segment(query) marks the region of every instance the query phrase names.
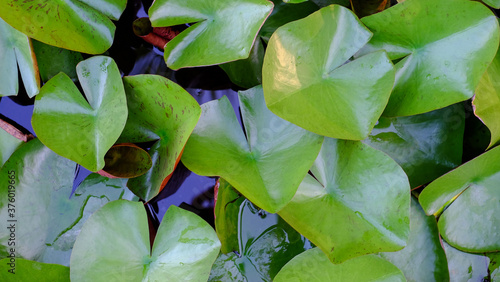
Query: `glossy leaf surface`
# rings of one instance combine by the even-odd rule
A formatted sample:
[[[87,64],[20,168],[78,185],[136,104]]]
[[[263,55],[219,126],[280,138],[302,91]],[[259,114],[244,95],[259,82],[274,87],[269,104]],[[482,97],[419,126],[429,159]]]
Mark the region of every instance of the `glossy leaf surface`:
[[[462,157],[464,130],[464,109],[462,104],[457,104],[438,110],[414,116],[390,118],[381,117],[368,138],[363,141],[365,143],[388,154],[400,165],[408,176],[412,188],[432,181],[445,173],[458,166],[462,163]]]
[[[445,253],[441,245],[436,220],[434,216],[426,216],[419,204],[417,200],[412,197],[410,216],[410,233],[407,245],[403,250],[396,252],[390,252],[380,253],[380,256],[392,263],[402,271],[408,281],[449,281],[448,265]]]
[[[0,260],[0,280],[4,282],[34,281],[43,282],[70,282],[69,268],[65,266],[54,264],[49,264],[17,258],[15,260],[13,273],[8,271],[12,269],[10,265],[9,265],[10,259],[8,258]]]
[[[387,261],[374,255],[369,255],[356,258],[345,262],[341,264],[332,264],[325,255],[318,247],[307,251],[296,257],[283,267],[276,277],[275,282],[316,281],[320,282],[327,281],[337,281],[341,282],[354,281],[406,281],[403,275],[399,269]]]
[[[323,137],[316,135],[294,125],[272,114],[266,107],[260,85],[249,90],[239,93],[242,116],[246,134],[241,130],[229,100],[225,97],[202,105],[202,116],[186,146],[182,161],[190,170],[200,175],[222,177],[247,198],[258,206],[270,212],[275,212],[281,209],[292,197],[319,152]]]
[[[290,260],[310,247],[310,242],[302,236],[277,215],[268,213],[256,207],[249,200],[244,200],[239,206],[239,210],[229,212],[236,215],[236,220],[234,223],[236,235],[236,242],[239,246],[237,253],[221,254],[217,259],[212,269],[209,281],[272,281],[281,268]]]
[[[488,128],[491,133],[491,139],[489,147],[491,147],[500,143],[500,52],[497,52],[497,54],[485,73],[483,75],[475,92],[475,96],[473,100],[474,113]]]
[[[88,59],[78,64],[77,69],[78,78],[84,92],[85,99],[70,78],[65,73],[60,73],[47,82],[42,88],[36,99],[32,120],[32,124],[36,134],[45,145],[58,154],[76,162],[91,171],[95,172],[101,170],[105,166],[104,155],[117,140],[124,128],[127,117],[127,107],[125,93],[117,65],[110,57],[97,56]]]
[[[115,26],[111,20],[118,20],[126,5],[127,0],[61,0],[57,1],[35,0],[24,1],[12,0],[0,1],[0,17],[15,28],[30,37],[50,45],[91,54],[99,54],[105,52],[112,44],[115,30]]]
[[[46,82],[56,75],[60,72],[63,72],[69,76],[73,81],[77,80],[76,65],[84,59],[81,53],[59,48],[34,40],[32,40],[33,48],[36,55],[41,81]]]
[[[207,281],[211,267],[220,249],[220,243],[214,231],[210,225],[196,215],[175,206],[171,206],[166,213],[158,230],[152,249],[150,247],[147,216],[143,204],[121,200],[109,203],[93,214],[83,227],[75,244],[71,259],[71,281],[163,281],[167,279],[174,281]]]
[[[194,0],[156,0],[148,11],[153,27],[171,26],[196,22],[165,45],[165,60],[168,67],[174,70],[185,67],[212,65],[247,58],[257,34],[262,25],[271,12],[273,7],[272,2],[264,0],[222,0],[216,1]]]
[[[384,51],[373,53],[343,65],[353,55],[368,42],[372,35],[349,9],[336,5],[323,8],[303,19],[282,26],[274,33],[269,42],[264,60],[263,71],[263,86],[267,106],[276,115],[317,134],[336,138],[358,140],[366,138],[385,108],[394,82],[394,68]]]
[[[194,98],[180,86],[165,78],[157,75],[138,75],[124,77],[125,90],[127,94],[127,102],[129,114],[127,122],[119,141],[134,143],[156,141],[150,148],[149,153],[152,159],[152,168],[142,176],[129,180],[128,187],[140,198],[148,201],[158,194],[171,176],[182,154],[183,149],[201,114],[200,107]]]
[[[40,79],[38,71],[37,61],[33,51],[30,39],[25,35],[12,27],[1,18],[0,19],[0,96],[16,96],[19,90],[18,73],[18,67],[27,93],[29,97],[33,97],[39,92],[40,84]]]
[[[500,147],[496,147],[437,179],[427,186],[420,195],[419,200],[427,214],[438,214],[447,206],[446,210],[442,213],[438,223],[441,235],[449,244],[463,251],[476,252],[485,252],[500,251],[500,204],[500,185]]]
[[[119,178],[133,178],[144,174],[152,167],[152,161],[150,156],[146,151],[139,147],[129,143],[115,144],[106,154],[104,158],[105,160],[105,165],[102,172],[109,175],[103,175],[105,176]]]
[[[110,180],[102,177],[89,177],[71,196],[74,172],[76,164],[56,154],[42,144],[37,138],[22,145],[10,158],[0,172],[0,179],[5,183],[14,180],[12,185],[15,189],[0,189],[0,195],[8,200],[8,192],[15,192],[15,202],[4,201],[0,203],[0,218],[6,223],[8,218],[17,220],[17,227],[15,231],[17,245],[16,250],[17,257],[49,263],[68,265],[72,247],[78,233],[83,223],[93,212],[109,201],[124,198],[132,199],[133,194],[127,191],[121,179]],[[8,256],[10,231],[5,228],[0,231],[0,258]],[[12,203],[15,207],[14,218],[10,216],[12,207],[7,204]]]
[[[399,60],[396,64],[396,81],[388,105],[384,112],[384,116],[403,116],[419,114],[441,108],[471,98],[478,83],[488,65],[492,61],[498,47],[500,33],[496,17],[488,8],[478,2],[465,0],[408,0],[382,12],[363,18],[362,22],[375,33],[368,45],[361,53],[371,52],[377,50],[386,50],[391,60]]]
[[[445,242],[443,242],[444,249],[446,253],[447,258],[450,277],[450,281],[483,281],[484,278],[488,276],[488,267],[489,259],[482,255],[467,253],[458,250],[452,247]]]
[[[320,153],[311,169],[312,176],[308,174],[301,184],[292,200],[279,214],[285,220],[324,252],[333,263],[341,263],[349,259],[367,254],[383,251],[396,251],[405,247],[409,234],[409,218],[410,200],[408,180],[402,169],[398,166],[396,162],[383,153],[357,141],[349,141],[326,138]]]

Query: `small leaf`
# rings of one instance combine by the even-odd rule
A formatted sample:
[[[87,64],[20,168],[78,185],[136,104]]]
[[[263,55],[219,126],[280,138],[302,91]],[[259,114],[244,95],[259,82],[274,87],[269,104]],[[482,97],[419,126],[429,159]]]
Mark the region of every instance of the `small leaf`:
[[[498,22],[494,14],[486,7],[479,2],[464,0],[408,0],[384,11],[364,18],[361,21],[375,34],[368,44],[359,54],[363,54],[379,50],[386,50],[391,60],[399,60],[396,64],[396,82],[388,104],[384,112],[384,116],[408,116],[427,112],[447,106],[471,98],[481,77],[494,57],[499,43],[500,32]]]
[[[299,187],[292,201],[278,213],[284,219],[294,228],[322,250],[333,263],[341,263],[349,259],[367,254],[383,251],[397,251],[405,247],[409,234],[409,213],[410,205],[409,184],[406,176],[401,168],[388,156],[358,141],[350,141],[325,138],[323,146],[319,155],[311,169],[312,176],[308,174]]]
[[[403,169],[408,176],[412,188],[432,181],[445,173],[458,166],[462,163],[462,157],[465,117],[463,105],[457,104],[445,108],[414,116],[390,118],[381,117],[368,138],[362,142],[384,152],[393,158]]]
[[[303,19],[289,23],[279,28],[270,39],[264,60],[263,71],[263,86],[267,106],[275,114],[305,129],[324,136],[344,139],[359,140],[366,138],[382,113],[388,101],[394,81],[394,69],[385,52],[375,52],[343,65],[355,53],[368,42],[372,34],[367,30],[350,10],[338,5],[334,5],[323,8]]]
[[[156,0],[148,11],[153,27],[160,27],[195,23],[178,35],[165,46],[165,60],[169,68],[176,70],[180,68],[211,65],[247,58],[253,43],[260,28],[273,9],[272,2],[264,0],[220,0],[216,1],[194,0]]]
[[[379,257],[372,255],[362,256],[348,261],[341,264],[332,264],[325,255],[318,247],[307,251],[297,256],[284,266],[275,278],[274,282],[305,281],[319,281],[317,282],[332,281],[344,282],[351,281],[365,282],[372,281],[406,281],[400,270],[389,262]]]
[[[258,206],[270,212],[275,212],[281,209],[292,197],[319,152],[323,137],[316,135],[294,125],[274,115],[267,109],[262,93],[262,87],[258,86],[239,93],[242,118],[246,131],[246,138],[238,123],[232,107],[227,97],[206,103],[202,107],[203,112],[201,118],[187,143],[182,160],[186,167],[197,174],[207,176],[219,176],[227,180],[230,184],[247,198]]]
[[[93,214],[83,227],[76,241],[72,255],[70,267],[71,281],[163,281],[167,278],[173,281],[207,281],[211,267],[216,258],[220,248],[220,243],[215,233],[210,225],[196,215],[175,206],[171,206],[166,213],[159,228],[152,249],[149,241],[148,224],[146,212],[142,203],[119,200],[109,203]]]
[[[125,125],[127,114],[127,109],[125,93],[117,65],[110,57],[96,56],[79,63],[77,67],[77,74],[85,95],[85,99],[70,78],[65,73],[60,73],[47,82],[42,88],[36,99],[32,120],[32,124],[36,134],[45,145],[58,154],[76,162],[91,171],[96,172],[102,169],[105,165],[104,156],[118,138]]]
[[[149,150],[152,161],[152,168],[142,175],[136,178],[130,179],[127,185],[135,194],[145,201],[149,201],[159,193],[170,178],[181,156],[184,147],[201,114],[200,107],[194,98],[181,87],[168,79],[157,75],[139,75],[124,77],[125,90],[127,94],[127,102],[129,114],[126,126],[118,142],[126,142],[135,143],[156,141]]]
[[[114,145],[106,154],[104,158],[105,160],[105,166],[99,173],[103,172],[103,176],[115,178],[132,178],[145,174],[152,166],[152,161],[150,155],[145,151],[136,145],[128,143]]]
[[[500,229],[500,190],[498,184],[500,180],[500,147],[496,147],[437,179],[427,186],[419,196],[419,200],[426,213],[438,215],[445,209],[439,219],[438,225],[442,237],[451,245],[463,251],[476,252],[489,252],[500,251]]]
[[[65,266],[54,264],[41,263],[39,262],[16,258],[14,263],[11,266],[9,257],[4,259],[0,260],[0,280],[4,282],[34,281],[41,282],[70,282],[70,275],[69,268]]]
[[[37,61],[29,38],[25,35],[12,27],[4,21],[2,16],[0,20],[0,97],[5,96],[17,96],[19,84],[18,81],[18,66],[27,93],[30,98],[38,94],[40,86],[40,77],[39,77]],[[0,5],[0,11],[3,11],[2,5],[3,1]]]
[[[112,21],[113,20],[117,21],[124,10],[126,6],[126,0],[82,0],[78,1],[68,0],[53,1],[39,0],[24,1],[12,0],[4,0],[0,2],[0,17],[15,28],[30,37],[47,44],[62,48],[90,54],[99,54],[104,52],[110,47],[113,42],[114,33],[116,28]]]
[[[407,245],[404,249],[396,252],[390,252],[380,253],[380,256],[387,260],[399,268],[403,273],[408,281],[449,281],[448,266],[445,253],[441,244],[436,220],[434,216],[426,216],[419,204],[417,200],[412,197],[410,217],[410,233]]]
[[[500,143],[500,51],[499,51],[485,73],[483,75],[475,92],[475,96],[473,100],[474,113],[488,128],[491,133],[491,140],[488,149]]]

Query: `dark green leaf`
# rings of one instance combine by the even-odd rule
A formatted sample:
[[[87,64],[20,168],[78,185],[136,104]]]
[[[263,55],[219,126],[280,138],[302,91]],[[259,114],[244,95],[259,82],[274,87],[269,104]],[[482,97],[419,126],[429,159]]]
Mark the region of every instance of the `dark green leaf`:
[[[407,0],[385,11],[363,18],[362,22],[374,32],[374,36],[361,54],[378,50],[386,50],[391,60],[399,60],[396,64],[396,82],[384,115],[389,116],[407,116],[426,112],[441,108],[471,98],[482,75],[494,57],[498,47],[500,31],[496,17],[488,8],[478,2],[466,0]]]
[[[372,35],[349,9],[336,5],[324,8],[303,19],[289,23],[279,28],[270,39],[264,60],[263,73],[263,86],[267,106],[275,114],[314,133],[336,138],[359,140],[366,138],[382,113],[388,101],[394,81],[394,69],[385,52],[376,52],[343,65],[355,53],[368,42]]]
[[[349,141],[326,138],[321,151],[311,170],[313,176],[307,175],[299,187],[292,201],[279,212],[280,216],[322,250],[333,263],[341,263],[349,259],[367,254],[383,251],[396,251],[405,247],[409,234],[409,214],[410,204],[409,183],[403,170],[388,156],[358,141]]]
[[[215,227],[218,237],[221,242],[221,252],[224,254],[234,251],[239,251],[238,236],[238,226],[240,205],[246,199],[234,189],[228,182],[221,178],[220,178],[216,184],[216,188],[219,192],[216,192],[216,202],[214,210],[215,218]]]
[[[152,166],[152,161],[150,155],[145,151],[139,147],[132,144],[123,143],[114,145],[106,154],[104,158],[105,160],[105,165],[102,171],[106,174],[116,178],[132,178],[145,174]]]
[[[41,79],[45,83],[60,72],[63,72],[69,76],[73,81],[77,80],[76,65],[83,60],[83,56],[80,53],[51,46],[35,40],[32,40],[34,52],[35,52],[39,70]]]
[[[390,7],[391,1],[389,0],[350,0],[352,8],[356,15],[360,18],[374,14],[382,11]]]
[[[249,90],[239,93],[242,116],[247,138],[241,129],[229,100],[225,97],[202,105],[202,116],[187,144],[182,160],[185,166],[199,175],[212,176],[220,176],[226,180],[243,195],[258,206],[270,212],[276,212],[289,202],[319,152],[323,138],[296,126],[272,114],[266,107],[260,85]]]
[[[150,148],[149,153],[152,159],[152,167],[145,175],[129,180],[128,187],[142,199],[148,201],[158,194],[170,178],[182,154],[183,149],[201,114],[200,107],[194,98],[180,86],[162,76],[154,75],[138,75],[124,77],[125,90],[127,94],[127,102],[129,114],[127,122],[119,141],[132,143],[156,141]]]

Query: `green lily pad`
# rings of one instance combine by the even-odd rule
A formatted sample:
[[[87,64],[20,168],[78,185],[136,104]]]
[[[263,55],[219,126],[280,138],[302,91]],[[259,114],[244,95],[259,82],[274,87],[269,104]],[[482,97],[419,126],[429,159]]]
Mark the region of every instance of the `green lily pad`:
[[[45,44],[36,40],[32,40],[33,48],[36,55],[41,81],[46,82],[56,75],[60,72],[66,73],[73,81],[77,81],[76,65],[84,59],[81,53],[80,53],[60,48]]]
[[[58,154],[76,162],[91,171],[95,172],[101,170],[105,164],[104,157],[106,153],[118,139],[125,125],[127,117],[127,103],[120,73],[116,64],[110,57],[97,56],[88,59],[78,64],[77,69],[78,78],[85,94],[85,99],[71,79],[65,73],[60,73],[47,82],[42,88],[36,98],[32,121],[33,128],[36,134],[45,145]]]
[[[181,87],[173,82],[161,76],[155,75],[139,75],[124,77],[125,90],[127,94],[127,102],[129,114],[125,128],[118,141],[134,143],[156,141],[149,150],[152,160],[152,168],[142,175],[129,180],[128,187],[138,196],[146,201],[150,200],[159,193],[170,178],[182,154],[183,149],[201,114],[201,108],[193,97]]]
[[[258,85],[262,83],[262,68],[265,51],[264,42],[268,42],[271,36],[277,28],[289,22],[297,20],[306,16],[319,9],[314,3],[307,1],[300,4],[295,4],[293,5],[287,4],[281,0],[272,0],[274,7],[272,12],[262,27],[252,47],[250,54],[248,58],[227,63],[220,65],[220,66],[226,73],[232,82],[241,87],[250,88]]]
[[[0,17],[12,26],[30,37],[50,45],[63,48],[91,54],[99,54],[104,52],[110,47],[113,42],[114,33],[116,28],[112,21],[113,20],[117,21],[124,10],[126,6],[126,0],[81,0],[77,1],[69,0],[52,1],[40,0],[25,1],[11,0],[0,1]]]
[[[325,255],[318,247],[307,251],[297,256],[284,266],[275,278],[274,282],[316,281],[320,282],[329,281],[347,282],[348,281],[406,281],[400,270],[389,262],[379,257],[372,255],[362,256],[345,262],[341,264],[332,264]]]
[[[441,235],[449,244],[458,249],[470,252],[489,252],[500,251],[500,191],[498,183],[500,183],[500,147],[496,147],[437,179],[427,186],[419,196],[419,200],[426,213],[438,215],[446,208],[439,218],[438,224]]]
[[[221,254],[217,259],[212,269],[209,281],[272,281],[281,268],[294,257],[311,247],[309,241],[302,236],[277,215],[268,213],[256,207],[249,200],[244,200],[240,205],[238,210],[228,210],[231,214],[229,219],[236,219],[233,223],[236,238],[236,242],[239,246],[237,253]]]
[[[319,152],[324,137],[308,132],[274,115],[267,109],[262,93],[262,87],[258,86],[239,93],[241,111],[247,138],[241,129],[229,100],[225,97],[202,105],[202,116],[186,145],[186,149],[182,158],[183,164],[190,170],[200,175],[209,176],[221,176],[248,199],[264,210],[271,212],[277,212],[289,202]]]
[[[349,259],[371,253],[400,250],[405,247],[410,232],[409,227],[410,197],[408,180],[403,170],[389,156],[358,141],[350,141],[325,138],[323,146],[319,155],[311,169],[312,176],[308,174],[301,184],[291,202],[280,211],[279,215],[294,228],[322,250],[333,263],[341,263]]]
[[[151,249],[147,215],[142,203],[119,200],[109,203],[93,214],[84,225],[75,243],[71,259],[70,275],[72,281],[162,281],[166,279],[174,281],[207,281],[211,267],[220,249],[220,243],[215,232],[209,224],[196,215],[175,206],[171,206],[166,213],[158,230]]]
[[[257,34],[262,25],[273,9],[272,2],[264,0],[222,0],[216,1],[194,0],[156,0],[148,11],[153,27],[163,27],[196,22],[165,45],[164,52],[165,60],[168,67],[175,70],[185,67],[212,65],[247,58]]]
[[[382,113],[388,101],[394,81],[394,68],[384,51],[376,52],[343,65],[353,55],[368,42],[372,34],[367,30],[350,10],[338,5],[333,5],[323,8],[303,19],[289,23],[279,28],[272,36],[267,47],[263,68],[263,86],[267,106],[276,115],[317,134],[336,138],[358,140],[366,138]]]
[[[216,203],[214,208],[215,220],[215,227],[217,235],[221,242],[221,253],[226,254],[235,251],[239,251],[238,228],[239,212],[241,203],[246,199],[234,189],[228,182],[221,178],[220,178],[216,184],[218,191],[216,194]]]
[[[0,180],[4,183],[13,183],[8,188],[0,190],[0,195],[5,201],[0,202],[0,219],[4,222],[15,225],[15,250],[17,257],[49,263],[68,265],[72,247],[83,222],[96,210],[109,201],[124,198],[132,199],[133,194],[126,191],[125,184],[120,178],[111,180],[98,176],[91,177],[83,182],[73,195],[71,195],[74,175],[76,164],[56,154],[42,144],[37,138],[24,144],[13,154],[0,171]],[[12,242],[10,238],[10,230],[3,228],[0,232],[0,258],[8,257]],[[17,220],[10,223],[6,220]]]
[[[380,256],[387,260],[399,268],[403,273],[408,281],[449,281],[448,265],[445,252],[441,244],[436,220],[434,216],[426,216],[419,204],[417,200],[412,197],[410,217],[410,233],[407,246],[399,252],[390,252],[380,253]]]
[[[0,128],[0,168],[3,166],[8,159],[15,151],[20,145],[24,143],[23,141],[13,136],[6,131],[2,128]]]
[[[105,176],[117,178],[130,178],[137,177],[146,173],[152,166],[152,161],[150,155],[143,149],[133,144],[123,143],[125,144],[116,144],[107,152],[104,158],[105,160],[105,165],[102,171]]]
[[[373,38],[360,54],[381,50],[386,50],[391,60],[399,60],[396,64],[396,82],[388,104],[384,112],[384,116],[405,116],[419,114],[441,108],[468,99],[472,97],[481,77],[494,57],[499,44],[500,31],[496,17],[488,8],[478,2],[465,0],[408,0],[384,11],[362,19],[362,21],[374,34]]]
[[[29,97],[33,97],[39,92],[40,84],[40,80],[36,58],[32,48],[30,39],[25,35],[12,27],[1,18],[0,19],[0,97],[5,96],[17,96],[19,84],[18,81],[18,67],[22,77],[24,86]],[[2,5],[3,1],[0,5],[0,11]]]
[[[391,156],[403,169],[408,176],[412,188],[432,181],[445,173],[458,166],[462,163],[462,157],[465,117],[463,104],[457,104],[438,110],[414,116],[390,118],[381,117],[368,138],[363,142]]]
[[[485,0],[481,1],[483,2],[491,7],[495,8],[496,9],[500,9],[500,1],[498,0]]]
[[[70,275],[69,268],[65,266],[54,264],[41,263],[39,262],[16,258],[13,265],[14,269],[13,270],[11,264],[9,257],[4,259],[0,260],[0,280],[4,282],[34,281],[43,282],[70,282]]]
[[[488,267],[489,259],[485,256],[481,255],[462,252],[452,247],[445,242],[442,242],[446,253],[447,258],[450,277],[450,281],[485,281],[482,279],[488,276]]]
[[[474,113],[488,128],[491,133],[491,140],[488,149],[500,143],[500,83],[499,85],[500,77],[500,52],[497,52],[497,54],[485,73],[483,75],[475,92],[475,96],[473,100]]]

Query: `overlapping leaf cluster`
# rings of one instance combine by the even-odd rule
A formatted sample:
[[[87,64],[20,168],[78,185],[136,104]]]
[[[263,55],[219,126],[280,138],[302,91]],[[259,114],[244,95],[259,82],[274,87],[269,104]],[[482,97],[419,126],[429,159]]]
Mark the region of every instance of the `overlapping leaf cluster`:
[[[493,8],[473,0],[407,0],[391,7],[390,1],[375,1],[156,0],[148,11],[152,27],[188,26],[164,46],[165,63],[173,70],[219,64],[234,84],[245,90],[238,93],[242,125],[226,97],[200,105],[184,88],[164,77],[144,74],[124,77],[113,58],[102,55],[113,43],[115,24],[128,3],[124,0],[69,1],[7,0],[0,3],[0,96],[18,95],[17,67],[29,97],[35,96],[32,124],[37,138],[26,143],[1,129],[0,207],[0,222],[18,221],[16,245],[10,245],[11,231],[0,228],[1,281],[15,281],[8,268],[14,252],[20,273],[55,281],[124,281],[207,281],[364,281],[381,280],[438,281],[488,278],[500,282],[500,146],[499,50],[500,30]],[[156,234],[150,231],[143,203],[154,199],[170,179],[179,161],[196,174],[218,178],[214,229],[194,213],[170,206]],[[463,164],[462,155],[467,101],[473,97],[474,114],[491,130],[491,143],[479,156]],[[73,174],[78,164],[94,173],[72,192]],[[80,52],[97,55],[84,60]],[[497,1],[483,1],[498,9]]]

